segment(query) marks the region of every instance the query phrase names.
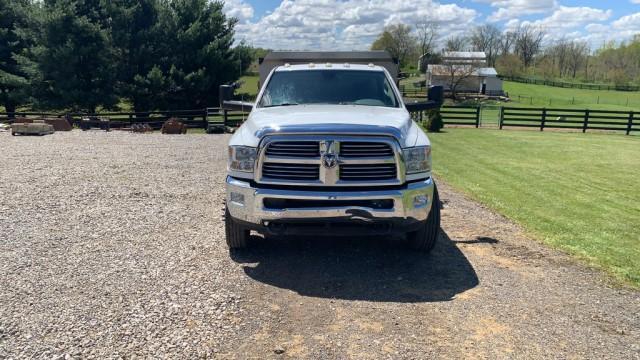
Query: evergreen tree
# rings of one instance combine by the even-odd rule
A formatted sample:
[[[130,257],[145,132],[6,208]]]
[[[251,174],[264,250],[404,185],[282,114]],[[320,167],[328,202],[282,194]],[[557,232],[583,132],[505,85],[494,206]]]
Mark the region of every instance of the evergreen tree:
[[[160,7],[160,0],[116,0],[109,3],[109,11],[112,21],[112,35],[116,52],[120,60],[118,67],[118,93],[132,102],[135,111],[140,112],[146,111],[156,108],[163,108],[167,85],[161,67],[168,67],[168,59],[171,50],[167,43],[166,35],[159,23],[161,14],[166,8]]]
[[[29,65],[24,56],[27,50],[32,44],[29,38],[22,35],[28,26],[30,5],[29,0],[14,0],[10,1],[0,1],[0,103],[4,106],[6,111],[12,116],[18,106],[27,102],[29,98]]]
[[[200,108],[217,105],[219,85],[231,82],[237,79],[241,75],[240,62],[232,48],[236,18],[228,19],[223,11],[223,3],[219,1],[197,0],[173,0],[168,4],[169,10],[161,20],[161,24],[164,28],[167,39],[170,43],[170,67],[164,65],[161,71],[164,78],[163,82],[168,85],[166,103],[172,108]],[[160,69],[157,73],[159,82]]]
[[[68,109],[94,112],[97,107],[113,108],[118,101],[115,89],[117,77],[117,57],[113,47],[111,36],[111,20],[107,12],[107,0],[46,0],[44,4],[40,43],[35,52],[41,81],[33,85],[37,88],[38,101],[44,106],[57,109]]]

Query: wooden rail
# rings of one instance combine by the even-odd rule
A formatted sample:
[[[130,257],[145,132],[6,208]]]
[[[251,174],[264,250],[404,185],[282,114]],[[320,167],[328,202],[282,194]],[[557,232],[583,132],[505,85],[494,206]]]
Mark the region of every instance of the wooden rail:
[[[502,107],[500,111],[499,127],[514,127],[537,128],[541,131],[545,129],[570,129],[581,130],[583,133],[589,130],[623,131],[628,135],[634,131],[640,131],[640,114],[633,111],[623,111],[563,109],[549,108],[524,108]]]

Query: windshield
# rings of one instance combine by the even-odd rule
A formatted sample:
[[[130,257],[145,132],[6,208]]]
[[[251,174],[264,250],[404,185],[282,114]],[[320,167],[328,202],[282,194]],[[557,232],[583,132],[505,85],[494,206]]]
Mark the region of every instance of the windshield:
[[[258,105],[262,107],[284,106],[312,104],[361,105],[387,107],[398,107],[399,103],[389,82],[384,72],[380,71],[334,70],[317,70],[285,71],[274,72],[268,84]]]

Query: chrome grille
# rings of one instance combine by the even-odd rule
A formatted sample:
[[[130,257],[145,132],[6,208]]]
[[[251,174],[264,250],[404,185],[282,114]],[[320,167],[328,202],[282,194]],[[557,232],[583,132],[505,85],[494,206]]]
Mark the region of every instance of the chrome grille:
[[[349,181],[366,181],[385,180],[394,179],[397,177],[396,166],[395,164],[342,164],[340,167],[340,180]]]
[[[401,149],[395,139],[386,136],[312,135],[284,135],[269,136],[264,139],[259,149],[258,164],[255,180],[259,183],[279,185],[338,186],[397,185],[404,183],[404,167],[402,163]]]
[[[393,150],[390,145],[385,143],[369,142],[341,142],[340,147],[340,156],[345,157],[351,158],[358,157],[389,157],[394,155]]]
[[[315,157],[319,156],[319,142],[315,141],[288,141],[284,142],[276,142],[270,143],[266,151],[266,156],[294,157],[298,158],[299,157],[305,158],[306,157]]]
[[[311,164],[280,163],[279,163],[263,163],[262,172],[263,177],[275,179],[286,180],[315,181],[319,179],[319,165]]]

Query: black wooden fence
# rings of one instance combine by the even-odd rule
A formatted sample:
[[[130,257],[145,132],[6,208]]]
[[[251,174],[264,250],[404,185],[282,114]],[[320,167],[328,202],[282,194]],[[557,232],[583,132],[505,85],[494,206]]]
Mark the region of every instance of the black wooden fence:
[[[206,108],[208,109],[161,111],[139,112],[104,112],[91,114],[83,113],[62,113],[40,112],[16,112],[11,114],[5,113],[0,113],[0,122],[6,122],[10,123],[19,118],[65,118],[73,125],[79,125],[83,117],[93,117],[109,119],[110,128],[114,129],[123,128],[128,128],[135,124],[147,124],[156,129],[161,128],[163,123],[171,118],[175,118],[184,123],[190,128],[207,128],[209,123],[219,124],[229,126],[237,126],[245,120],[247,114],[237,111],[225,110],[218,108]]]
[[[588,130],[598,130],[623,131],[628,135],[634,131],[640,131],[640,114],[633,111],[580,110],[572,109],[527,108],[502,107],[500,113],[500,119],[499,126],[501,130],[504,127],[515,127],[538,128],[541,132],[545,129],[575,129],[584,132]]]
[[[594,130],[623,131],[628,135],[634,132],[640,132],[640,112],[628,111],[588,110],[547,108],[529,108],[499,107],[499,128],[538,128],[541,132],[545,129],[570,129],[583,131]],[[83,117],[92,116],[103,118],[109,118],[111,129],[128,128],[135,124],[148,124],[155,129],[159,129],[166,120],[173,117],[177,118],[191,128],[207,128],[209,124],[233,127],[239,126],[246,120],[248,113],[240,111],[216,108],[170,111],[157,111],[141,113],[131,112],[114,112],[90,114],[31,112],[17,112],[13,114],[0,113],[0,122],[11,122],[20,117],[34,118],[53,117],[65,117],[71,121],[72,125],[78,125]],[[482,108],[478,106],[454,106],[446,105],[441,108],[441,113],[444,125],[480,127],[481,123]],[[413,118],[419,121],[426,120],[427,116],[425,112],[412,113]]]
[[[481,109],[480,106],[464,106],[443,106],[441,109],[441,113],[443,121],[445,125],[466,125],[473,126],[477,128],[480,126],[480,113]]]

